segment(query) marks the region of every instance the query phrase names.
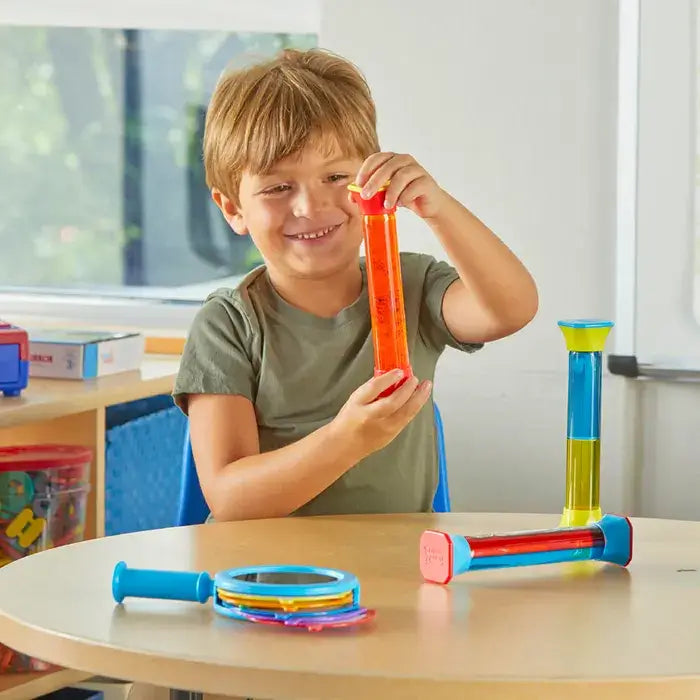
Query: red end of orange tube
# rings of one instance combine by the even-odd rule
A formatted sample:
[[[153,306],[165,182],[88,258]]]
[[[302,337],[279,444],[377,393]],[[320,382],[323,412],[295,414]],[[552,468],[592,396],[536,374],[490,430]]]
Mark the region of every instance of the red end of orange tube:
[[[356,185],[352,184],[348,186],[353,202],[359,206],[361,211],[364,216],[395,214],[397,207],[386,208],[384,207],[387,185],[384,186],[370,198],[364,199],[361,194],[362,188]]]

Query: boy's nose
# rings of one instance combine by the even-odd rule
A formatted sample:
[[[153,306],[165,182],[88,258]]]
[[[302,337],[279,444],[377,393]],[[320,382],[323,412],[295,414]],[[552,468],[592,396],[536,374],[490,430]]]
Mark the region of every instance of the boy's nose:
[[[322,189],[318,189],[309,187],[299,188],[293,202],[293,212],[296,217],[301,218],[309,218],[314,214],[326,208],[328,204],[327,198]]]

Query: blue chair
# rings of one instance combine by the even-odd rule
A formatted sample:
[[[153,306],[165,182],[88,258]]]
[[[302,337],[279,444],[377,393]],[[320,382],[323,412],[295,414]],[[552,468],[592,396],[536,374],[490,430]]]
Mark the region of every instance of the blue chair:
[[[180,484],[180,497],[176,525],[192,525],[204,523],[209,515],[209,509],[201,489],[199,482],[192,450],[188,422],[185,434],[182,460]]]
[[[202,492],[198,479],[189,436],[189,427],[187,427],[184,443],[181,474],[181,485],[177,521],[177,525],[191,525],[204,523],[209,514],[209,509]],[[433,502],[433,511],[445,513],[451,510],[444,438],[444,429],[441,415],[436,403],[434,407],[434,418],[436,430],[436,443],[438,459],[438,485]]]
[[[433,511],[440,513],[447,513],[451,512],[451,506],[448,477],[443,422],[440,412],[436,403],[433,403],[436,434],[436,442],[438,462],[438,484],[433,501]]]

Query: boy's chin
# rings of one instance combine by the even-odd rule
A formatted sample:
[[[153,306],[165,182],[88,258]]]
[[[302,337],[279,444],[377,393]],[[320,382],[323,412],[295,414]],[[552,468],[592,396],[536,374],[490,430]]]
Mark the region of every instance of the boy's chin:
[[[359,249],[352,255],[348,255],[336,260],[311,260],[300,263],[293,266],[295,276],[307,279],[325,279],[346,273],[350,270],[359,265]]]

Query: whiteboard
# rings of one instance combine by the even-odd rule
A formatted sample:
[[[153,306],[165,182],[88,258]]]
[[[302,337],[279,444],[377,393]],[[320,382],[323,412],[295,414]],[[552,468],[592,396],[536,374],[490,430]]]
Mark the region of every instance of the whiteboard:
[[[670,370],[677,369],[679,374],[700,371],[700,326],[694,309],[695,287],[695,248],[697,207],[695,201],[696,180],[697,58],[697,13],[694,0],[620,0],[618,157],[617,296],[617,314],[621,322],[614,353],[634,355],[642,365]]]

